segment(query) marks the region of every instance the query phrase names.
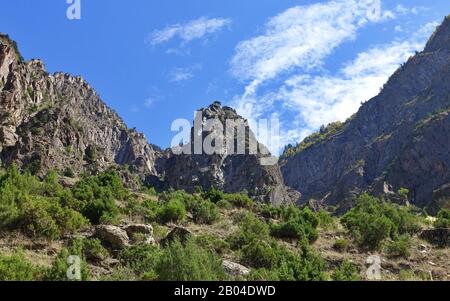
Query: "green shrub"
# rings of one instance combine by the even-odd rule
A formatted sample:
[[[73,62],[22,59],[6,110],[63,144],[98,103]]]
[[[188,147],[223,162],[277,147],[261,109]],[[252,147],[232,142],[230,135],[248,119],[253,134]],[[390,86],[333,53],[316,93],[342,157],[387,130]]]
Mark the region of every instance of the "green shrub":
[[[75,176],[75,174],[72,168],[68,167],[69,168],[66,168],[63,174],[66,177],[70,178],[74,178]]]
[[[331,277],[333,281],[360,281],[361,279],[359,272],[356,266],[352,263],[346,260],[333,272],[333,273]]]
[[[218,281],[227,279],[226,273],[224,271],[221,258],[213,252],[199,248],[191,239],[184,244],[178,241],[175,241],[170,244],[164,249],[155,269],[158,276],[158,280],[165,281]]]
[[[388,242],[386,246],[386,252],[389,257],[401,257],[406,258],[410,257],[411,253],[410,254],[411,242],[411,238],[410,236],[406,234],[399,237],[395,240]]]
[[[333,248],[338,251],[341,252],[347,251],[349,246],[349,241],[346,239],[336,239],[335,244],[334,242]]]
[[[331,215],[331,214],[324,210],[320,210],[317,214],[317,217],[319,221],[319,227],[323,228],[324,229],[333,229],[336,225],[335,226],[335,221]]]
[[[83,252],[83,244],[80,240],[76,240],[71,247],[62,249],[53,263],[51,267],[46,270],[44,274],[44,281],[75,281],[77,280],[86,281],[90,280],[91,276],[90,271],[84,257]],[[69,279],[67,274],[69,269],[73,263],[68,261],[71,256],[79,256],[80,260],[80,273],[81,279]]]
[[[442,209],[439,213],[438,212],[437,219],[434,225],[435,228],[450,228],[450,210],[446,209]]]
[[[121,180],[115,171],[108,171],[93,177],[87,177],[77,183],[72,190],[74,198],[79,201],[77,210],[83,213],[93,224],[106,223],[114,223],[118,217],[119,213],[115,200],[124,200],[129,197],[129,192],[124,188]]]
[[[214,203],[207,201],[200,201],[193,207],[192,211],[193,217],[196,223],[203,224],[212,224],[219,219],[220,215],[220,213],[218,207]]]
[[[219,208],[227,210],[231,210],[233,207],[233,206],[230,202],[225,200],[222,200],[218,202],[217,205]]]
[[[303,246],[296,252],[289,250],[285,247],[280,245],[275,242],[272,242],[271,247],[271,251],[275,256],[275,260],[272,264],[272,268],[253,269],[248,277],[248,280],[265,281],[321,281],[325,280],[325,264],[322,258],[313,252],[310,248],[305,245]]]
[[[405,234],[412,234],[416,232],[420,229],[417,216],[412,213],[409,208],[404,207],[400,207],[390,203],[384,202],[377,198],[364,193],[358,198],[357,205],[340,219],[343,224],[349,231],[360,245],[372,249],[379,249],[383,240],[390,238],[394,240],[400,235]]]
[[[102,245],[100,240],[96,239],[79,239],[82,249],[82,253],[84,257],[87,261],[91,261],[96,262],[102,261],[108,257],[109,253]]]
[[[264,241],[253,240],[253,241],[243,247],[241,251],[242,255],[241,256],[241,260],[243,264],[255,268],[263,268],[272,269],[276,263],[277,257],[275,253],[270,244]]]
[[[174,222],[179,222],[183,221],[186,217],[187,212],[185,206],[183,202],[176,199],[173,199],[169,201],[159,210],[158,215],[159,220],[163,223]]]
[[[217,190],[214,188],[213,188],[208,191],[201,194],[203,199],[208,200],[214,203],[218,203],[220,201],[224,199],[224,193],[221,191]]]
[[[23,254],[19,252],[15,252],[14,254],[10,255],[5,255],[0,253],[0,281],[28,281],[39,280],[40,274],[40,270],[34,266],[31,262],[26,259]]]
[[[241,208],[252,209],[254,205],[254,201],[246,194],[225,194],[221,197],[225,200],[229,202],[234,206],[238,208]]]
[[[121,251],[119,255],[119,259],[123,265],[130,269],[137,275],[139,279],[142,279],[146,273],[155,273],[155,270],[157,263],[160,259],[162,253],[160,249],[156,246],[150,245],[140,245],[127,248]],[[147,275],[145,280],[149,280]]]
[[[213,251],[219,254],[223,254],[227,252],[230,248],[230,247],[229,243],[215,235],[211,234],[204,234],[197,236],[195,239],[195,243],[204,249]]]
[[[308,208],[306,207],[302,210],[291,206],[282,209],[281,215],[283,222],[279,224],[272,225],[271,230],[271,235],[275,237],[281,238],[300,239],[306,238],[310,242],[314,242],[318,237],[318,232],[316,229],[319,223],[319,221],[315,214]]]
[[[270,239],[269,232],[270,234],[269,226],[265,223],[259,219],[253,214],[247,213],[241,221],[239,225],[239,229],[227,238],[227,240],[230,244],[231,248],[234,250],[242,248],[244,246],[249,244],[255,240],[259,240],[266,241]]]

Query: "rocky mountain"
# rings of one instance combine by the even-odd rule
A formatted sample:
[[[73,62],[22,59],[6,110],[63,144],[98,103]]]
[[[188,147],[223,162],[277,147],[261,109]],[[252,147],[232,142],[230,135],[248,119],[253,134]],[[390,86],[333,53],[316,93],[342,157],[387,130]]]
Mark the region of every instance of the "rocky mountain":
[[[192,127],[190,143],[184,146],[185,152],[177,155],[170,151],[168,159],[165,163],[165,181],[167,186],[193,192],[196,186],[201,187],[204,191],[214,187],[229,193],[237,193],[245,191],[252,197],[260,201],[275,204],[291,203],[299,194],[288,190],[284,185],[280,169],[276,159],[270,162],[272,158],[265,146],[257,142],[255,137],[248,124],[235,110],[229,107],[222,107],[218,101],[211,105],[198,111],[198,117],[203,125],[209,120],[218,121],[221,128],[205,129],[200,133]],[[216,154],[195,154],[195,148],[196,134],[199,142],[203,144],[210,135],[214,135],[217,131],[223,135],[217,139],[224,140]],[[235,128],[226,128],[227,121],[242,122],[243,128],[242,133],[246,135],[242,141],[242,153],[238,152],[240,143],[238,133]],[[230,143],[234,149],[229,152],[225,151]],[[254,142],[255,152],[251,150],[251,142]],[[234,137],[227,141],[227,137]],[[265,165],[264,160],[269,161]]]
[[[41,60],[24,61],[19,54],[16,44],[4,35],[0,35],[0,157],[3,164],[8,165],[14,163],[23,169],[29,169],[39,174],[49,169],[76,174],[89,170],[96,171],[103,170],[115,164],[129,165],[132,170],[141,174],[157,174],[155,163],[159,153],[153,146],[148,144],[144,136],[128,128],[116,113],[106,106],[88,83],[81,78],[62,73],[48,74]]]
[[[357,114],[344,123],[334,123],[295,147],[287,149],[282,160],[282,170],[286,184],[302,193],[301,204],[312,199],[324,205],[339,205],[342,211],[349,207],[354,196],[367,190],[377,194],[392,194],[402,187],[409,189],[411,202],[421,207],[433,208],[443,205],[438,203],[450,195],[450,15],[430,38],[424,50],[412,57],[393,74],[379,95],[364,104]]]
[[[67,175],[78,175],[86,171],[95,173],[116,165],[127,166],[130,171],[151,184],[191,191],[197,186],[207,189],[214,187],[231,193],[246,191],[256,199],[263,201],[284,202],[291,198],[284,185],[280,169],[276,162],[270,166],[263,166],[260,162],[262,154],[222,155],[176,155],[170,150],[164,151],[148,143],[144,135],[128,128],[120,117],[104,103],[89,84],[81,78],[61,73],[49,74],[40,60],[24,61],[19,52],[16,43],[4,35],[0,35],[0,158],[4,167],[13,163],[23,170],[27,169],[40,176],[51,169]],[[216,103],[202,111],[205,119],[217,118],[223,121],[227,118],[242,119],[232,108],[223,108]]]

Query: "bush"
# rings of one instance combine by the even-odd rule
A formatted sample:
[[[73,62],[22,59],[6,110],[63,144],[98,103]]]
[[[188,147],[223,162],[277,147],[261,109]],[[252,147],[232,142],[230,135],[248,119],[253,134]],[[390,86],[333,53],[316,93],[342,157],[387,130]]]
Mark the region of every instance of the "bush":
[[[324,229],[331,229],[335,227],[335,222],[332,216],[328,212],[324,210],[320,210],[317,214],[317,217],[319,221],[319,226]]]
[[[165,281],[215,281],[226,280],[227,277],[222,265],[222,259],[213,252],[205,250],[199,247],[191,240],[190,240],[183,244],[179,241],[175,241],[170,244],[164,249],[156,267],[156,272],[158,276],[158,280]]]
[[[179,222],[183,221],[186,217],[187,212],[185,206],[183,202],[176,199],[173,199],[169,201],[159,210],[158,215],[159,220],[163,223],[174,222]]]
[[[249,275],[248,280],[269,281],[321,281],[325,280],[325,264],[322,258],[316,254],[306,245],[302,246],[298,252],[294,252],[289,250],[285,247],[273,242],[271,245],[271,251],[275,256],[275,260],[271,268],[253,269]]]
[[[340,252],[343,252],[348,250],[349,245],[349,241],[345,239],[337,239],[332,247],[336,250]]]
[[[196,222],[196,223],[205,224],[212,224],[219,219],[220,215],[220,213],[218,207],[214,203],[207,201],[201,201],[196,204],[192,210],[193,217]]]
[[[233,208],[233,206],[230,202],[225,200],[222,200],[217,203],[217,206],[222,209],[229,210]]]
[[[439,213],[438,212],[437,219],[434,225],[435,228],[450,228],[450,210],[446,209],[442,209]]]
[[[204,234],[197,236],[195,239],[195,243],[204,249],[213,251],[219,254],[223,254],[227,252],[230,248],[230,247],[229,243],[215,235],[209,234]]]
[[[69,200],[68,190],[64,190],[58,183],[57,174],[54,172],[49,172],[43,182],[28,173],[21,175],[13,165],[7,172],[0,177],[0,227],[6,227],[12,229],[21,229],[29,235],[34,236],[40,236],[52,239],[56,239],[65,234],[71,234],[88,224],[85,218],[66,204],[65,200]]]
[[[405,234],[412,234],[418,231],[420,228],[417,217],[407,207],[401,207],[388,203],[384,202],[377,198],[364,193],[358,199],[355,207],[342,217],[341,221],[353,236],[359,245],[372,249],[379,249],[383,240],[390,238],[394,240],[400,235]]]
[[[40,270],[37,268],[30,262],[25,258],[23,254],[19,252],[15,252],[14,254],[10,255],[4,255],[0,253],[0,281],[28,281],[39,280],[40,274],[39,276]]]
[[[411,253],[410,254],[411,242],[411,237],[408,235],[402,235],[395,240],[387,243],[386,250],[387,255],[390,257],[401,257],[406,258],[410,257]]]
[[[121,251],[119,255],[119,259],[125,266],[133,271],[138,277],[138,278],[143,280],[144,274],[149,273],[155,274],[155,270],[157,262],[159,261],[162,253],[158,247],[151,245],[139,245],[130,247]]]
[[[277,257],[274,251],[270,245],[267,242],[255,240],[250,243],[242,248],[241,253],[242,253],[241,258],[242,264],[250,266],[254,268],[263,268],[272,269],[276,263]]]
[[[118,217],[119,213],[115,200],[124,200],[129,196],[129,192],[124,188],[121,180],[115,171],[108,171],[93,177],[87,177],[77,183],[72,190],[74,199],[78,200],[76,210],[81,212],[94,224],[98,224],[103,222],[114,223]]]
[[[239,229],[227,238],[227,240],[230,244],[231,248],[235,250],[249,244],[255,240],[267,241],[270,237],[269,235],[270,231],[268,225],[259,219],[253,214],[247,213],[241,221],[239,225]]]
[[[271,235],[275,237],[282,238],[301,239],[305,238],[310,242],[314,242],[318,237],[318,232],[316,229],[319,223],[319,221],[315,214],[308,208],[306,207],[302,210],[289,206],[290,207],[283,208],[281,212],[281,216],[283,221],[281,224],[276,224],[272,225],[271,230]]]
[[[333,281],[360,281],[361,279],[359,272],[356,266],[352,263],[346,260],[333,272],[333,273],[331,277]]]
[[[74,281],[79,280],[83,281],[87,281],[91,279],[90,271],[84,257],[83,252],[83,245],[80,240],[76,240],[70,248],[63,248],[60,252],[50,268],[47,269],[44,274],[44,281],[69,281],[73,280],[68,278],[67,273],[71,265],[68,261],[70,256],[79,256],[81,265],[80,268],[81,279],[73,279]]]
[[[224,199],[224,193],[221,191],[217,190],[214,188],[213,188],[208,191],[201,194],[203,199],[208,200],[214,203],[218,203],[220,201]]]
[[[252,209],[254,205],[254,201],[246,194],[226,194],[222,196],[223,199],[229,202],[233,205],[238,208],[241,208]]]
[[[84,257],[87,261],[100,262],[107,258],[109,254],[109,253],[102,245],[100,240],[96,239],[78,239],[81,240],[77,243],[80,243],[82,248],[82,253]]]
[[[65,177],[72,178],[76,177],[75,176],[75,174],[73,170],[71,170],[73,169],[69,167],[65,169],[64,173],[63,173]]]

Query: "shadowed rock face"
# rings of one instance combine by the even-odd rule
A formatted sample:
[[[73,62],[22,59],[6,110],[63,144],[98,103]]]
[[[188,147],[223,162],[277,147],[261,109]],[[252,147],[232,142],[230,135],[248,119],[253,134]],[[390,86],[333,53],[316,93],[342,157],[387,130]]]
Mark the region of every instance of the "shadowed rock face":
[[[349,207],[354,196],[368,190],[374,193],[385,193],[382,188],[387,182],[396,191],[401,187],[406,187],[411,191],[412,203],[421,207],[434,207],[437,196],[449,198],[448,189],[450,179],[450,20],[448,16],[430,39],[424,51],[409,59],[389,80],[380,94],[362,106],[357,114],[343,126],[337,134],[308,148],[284,161],[282,167],[285,183],[303,194],[300,202],[316,199],[325,204],[341,206],[343,210]]]
[[[148,143],[144,135],[128,128],[119,116],[106,105],[83,78],[61,73],[49,74],[45,71],[44,65],[40,60],[23,61],[14,42],[5,35],[0,35],[0,159],[4,167],[15,163],[21,169],[29,169],[41,176],[49,170],[64,172],[69,168],[76,175],[86,172],[96,172],[120,165],[127,165],[131,171],[150,184],[158,184],[165,188],[185,189],[192,192],[197,185],[207,190],[212,187],[229,192],[247,192],[257,200],[278,203],[288,202],[292,197],[287,190],[284,185],[279,167],[274,159],[273,166],[262,166],[260,160],[271,156],[258,153],[254,156],[247,153],[239,155],[174,155],[170,150],[164,151]],[[241,119],[233,109],[222,107],[216,103],[202,111],[205,119],[217,118],[223,121],[228,118]],[[124,179],[136,187],[129,175],[123,175]],[[258,144],[260,151],[266,148]]]
[[[69,167],[77,174],[87,170],[103,170],[115,164],[129,165],[131,169],[142,175],[157,174],[155,162],[159,154],[152,145],[148,144],[144,136],[133,130],[128,129],[118,115],[106,106],[92,88],[80,77],[74,77],[67,74],[58,73],[51,75],[45,71],[43,63],[37,59],[27,62],[21,61],[14,44],[6,35],[0,35],[0,157],[4,165],[15,164],[22,168],[32,168],[41,174],[50,169],[63,171]]]
[[[246,121],[232,109],[228,107],[223,107],[217,102],[199,111],[202,121],[214,120],[220,123],[223,128],[218,130],[223,133],[223,146],[225,150],[228,144],[233,144],[235,152],[214,154],[195,154],[195,136],[200,134],[195,132],[193,127],[191,134],[191,143],[182,147],[194,154],[177,155],[171,152],[165,164],[165,173],[164,178],[166,186],[193,192],[196,186],[206,190],[213,187],[231,193],[248,192],[250,196],[262,202],[269,202],[275,204],[290,203],[297,198],[299,194],[289,190],[284,186],[281,172],[276,160],[271,164],[266,165],[264,160],[270,159],[271,155],[264,145],[257,142]],[[233,139],[227,139],[227,132],[231,129],[225,125],[227,120],[239,121],[245,124],[245,139],[242,143],[244,151],[241,155],[237,153],[239,143],[237,134],[228,135]],[[205,131],[197,138],[202,142],[215,131]],[[255,151],[251,151],[250,141],[254,141]]]

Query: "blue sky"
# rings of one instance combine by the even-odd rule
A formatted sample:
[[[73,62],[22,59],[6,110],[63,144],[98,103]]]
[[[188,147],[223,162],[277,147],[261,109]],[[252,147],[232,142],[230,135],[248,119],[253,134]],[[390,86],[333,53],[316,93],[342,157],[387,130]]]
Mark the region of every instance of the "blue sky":
[[[398,66],[417,50],[422,50],[427,38],[450,11],[450,2],[446,0],[428,1],[424,0],[382,1],[380,14],[371,14],[364,4],[375,0],[338,0],[332,1],[280,0],[115,0],[81,0],[81,20],[69,20],[66,16],[67,0],[0,0],[0,31],[8,34],[17,41],[25,59],[40,58],[44,61],[49,72],[61,71],[83,76],[97,91],[105,102],[122,116],[128,125],[145,133],[150,142],[168,148],[174,134],[170,130],[171,123],[178,118],[192,119],[195,110],[217,100],[237,108],[240,113],[249,119],[279,118],[281,123],[281,144],[298,141],[324,124],[338,120],[344,120],[357,111],[360,103],[376,95],[382,85]]]

